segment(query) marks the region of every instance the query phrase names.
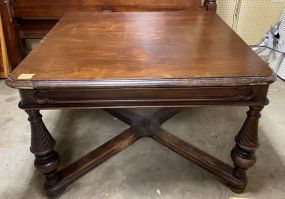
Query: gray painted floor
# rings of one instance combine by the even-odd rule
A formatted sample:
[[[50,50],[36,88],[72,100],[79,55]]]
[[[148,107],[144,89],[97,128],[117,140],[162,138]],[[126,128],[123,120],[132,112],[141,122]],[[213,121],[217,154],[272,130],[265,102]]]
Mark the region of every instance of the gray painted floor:
[[[278,80],[270,89],[269,96],[271,103],[262,111],[263,116],[260,123],[260,147],[257,153],[258,162],[248,172],[249,183],[245,193],[239,195],[233,193],[217,181],[214,176],[159,144],[148,138],[142,139],[90,172],[68,188],[62,199],[80,198],[137,199],[135,198],[154,199],[158,198],[167,199],[173,198],[177,199],[188,198],[203,199],[207,198],[220,199],[232,197],[266,199],[278,199],[285,198],[285,134],[284,130],[285,120],[285,82]],[[42,188],[43,178],[33,167],[33,155],[29,152],[30,136],[30,129],[26,114],[16,106],[19,100],[17,92],[6,87],[2,79],[0,85],[0,169],[0,199],[17,198],[23,199],[46,198]],[[246,114],[247,107],[203,107],[185,109],[163,125],[170,132],[232,165],[229,153],[234,144],[233,139],[244,121]],[[108,140],[127,127],[127,126],[101,110],[65,110],[63,111],[42,111],[44,120],[48,128],[57,141],[57,150],[62,157],[61,166],[64,166]]]

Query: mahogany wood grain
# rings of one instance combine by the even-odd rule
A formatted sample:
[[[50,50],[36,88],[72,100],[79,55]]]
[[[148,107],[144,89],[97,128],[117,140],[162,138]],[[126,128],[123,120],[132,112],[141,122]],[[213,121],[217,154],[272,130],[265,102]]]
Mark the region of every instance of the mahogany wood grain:
[[[256,161],[255,151],[258,146],[258,122],[262,108],[268,103],[267,94],[269,86],[274,80],[274,76],[268,66],[254,54],[238,36],[214,13],[179,11],[180,12],[124,13],[71,13],[66,15],[52,30],[41,43],[20,65],[7,79],[7,84],[11,87],[19,89],[21,98],[19,106],[28,113],[32,131],[31,151],[35,154],[35,167],[46,176],[45,190],[49,196],[57,196],[64,192],[65,188],[90,170],[142,137],[150,137],[217,176],[235,192],[240,193],[245,189],[247,183],[246,172]],[[129,129],[58,172],[59,156],[54,150],[55,142],[45,126],[39,113],[39,109],[61,109],[64,108],[103,108],[114,116],[130,125]],[[200,105],[250,106],[245,122],[235,139],[236,144],[231,154],[235,167],[226,164],[161,129],[160,125],[178,112],[176,107],[202,106]],[[21,19],[22,29],[22,36],[33,36],[44,35],[57,19],[45,19],[43,25],[34,19]],[[125,109],[109,109],[113,108],[131,108],[133,107],[168,107],[148,116],[142,116]],[[216,7],[215,1],[207,0],[204,5],[207,10],[215,11]],[[47,15],[55,12],[47,11],[40,10],[39,14]],[[146,1],[145,7],[149,3],[155,1]],[[109,10],[112,6],[103,8]],[[31,14],[36,17],[36,11]]]
[[[0,0],[1,5],[0,10],[1,15],[4,20],[4,29],[6,42],[9,42],[7,46],[9,59],[10,59],[12,69],[16,68],[20,62],[29,52],[23,44],[27,38],[43,38],[62,16],[68,12],[73,11],[89,11],[93,12],[104,11],[173,11],[184,10],[195,11],[199,10],[216,11],[216,0],[205,0],[204,4],[202,7],[200,0],[178,0],[174,1],[168,0],[161,1],[151,0],[142,1],[136,0],[87,0],[60,0],[62,1],[50,0],[41,1],[37,0]]]
[[[150,81],[163,79],[166,83],[175,80],[182,82],[187,86],[185,80],[188,80],[188,86],[193,86],[197,79],[206,82],[204,86],[214,85],[209,82],[213,77],[218,82],[220,77],[226,86],[231,86],[232,79],[243,77],[255,77],[259,83],[267,83],[272,81],[272,71],[241,39],[241,38],[214,13],[198,12],[154,12],[152,13],[71,13],[62,18],[56,26],[28,56],[22,62],[10,76],[7,83],[11,86],[17,88],[33,88],[36,84],[38,89],[47,88],[57,89],[60,85],[58,81],[64,81],[65,84],[70,83],[73,88],[77,83],[84,87],[83,82],[87,82],[95,87],[100,85],[104,82],[116,86],[118,82],[123,80],[128,81],[140,80],[139,86],[145,86]],[[30,80],[17,80],[21,74],[35,74]],[[242,80],[236,84],[242,84]],[[81,81],[71,83],[77,80]]]
[[[60,0],[62,1],[54,0],[43,1],[35,0],[17,0],[13,5],[14,16],[22,18],[60,18],[69,12],[74,11],[105,11],[103,10],[112,11],[167,11],[188,10],[195,11],[204,9],[200,0],[165,0],[161,1],[155,0],[143,0],[145,1],[137,0],[88,0],[90,1],[82,0]]]

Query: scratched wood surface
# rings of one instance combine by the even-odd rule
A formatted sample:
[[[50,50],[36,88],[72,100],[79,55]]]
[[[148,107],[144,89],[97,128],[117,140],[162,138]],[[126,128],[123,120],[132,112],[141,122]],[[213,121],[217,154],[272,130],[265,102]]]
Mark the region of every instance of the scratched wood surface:
[[[40,45],[31,52],[9,77],[10,85],[14,87],[19,87],[23,84],[27,85],[32,82],[49,80],[46,84],[58,80],[86,80],[90,81],[105,80],[125,80],[170,79],[221,78],[254,77],[268,77],[272,74],[271,70],[215,13],[193,12],[180,12],[124,13],[71,13],[65,16],[56,26],[42,41]],[[19,78],[23,74],[35,74],[28,78]]]

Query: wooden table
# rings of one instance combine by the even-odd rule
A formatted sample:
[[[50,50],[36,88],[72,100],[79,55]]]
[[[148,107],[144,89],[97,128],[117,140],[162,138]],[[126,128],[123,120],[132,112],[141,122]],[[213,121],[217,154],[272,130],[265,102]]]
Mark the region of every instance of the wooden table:
[[[64,191],[65,187],[96,166],[144,136],[150,137],[221,178],[223,182],[235,192],[243,192],[247,183],[246,170],[255,163],[255,151],[258,145],[258,121],[262,107],[268,103],[267,96],[268,86],[275,80],[271,70],[215,13],[197,12],[183,12],[104,13],[71,13],[66,15],[16,69],[7,80],[8,85],[19,90],[21,97],[20,107],[28,113],[32,131],[31,152],[35,154],[35,167],[46,176],[45,188],[49,196],[58,195]],[[172,116],[177,113],[177,107],[189,107],[202,105],[249,106],[246,120],[235,138],[236,144],[231,153],[234,167],[228,165],[216,159],[163,130],[160,125]],[[130,125],[129,128],[114,138],[58,172],[57,170],[59,163],[59,154],[54,150],[55,142],[43,122],[39,109],[62,109],[64,108],[102,108],[119,119]],[[158,112],[146,117],[140,116],[127,109],[134,107],[164,107]]]

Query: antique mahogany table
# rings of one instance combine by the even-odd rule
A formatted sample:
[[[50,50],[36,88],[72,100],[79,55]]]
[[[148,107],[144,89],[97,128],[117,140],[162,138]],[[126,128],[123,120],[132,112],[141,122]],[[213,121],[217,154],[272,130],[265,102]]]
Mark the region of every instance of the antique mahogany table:
[[[179,154],[218,176],[229,187],[235,192],[243,192],[247,183],[246,170],[255,163],[255,151],[258,146],[258,121],[262,107],[268,103],[267,96],[268,86],[275,80],[272,72],[266,64],[213,12],[183,12],[97,13],[70,13],[63,17],[59,22],[42,41],[23,61],[12,73],[7,80],[8,85],[19,90],[21,97],[19,106],[28,113],[32,131],[31,152],[35,154],[35,167],[46,176],[45,188],[49,196],[59,195],[69,185],[87,172],[144,136],[150,137]],[[160,125],[175,114],[178,107],[189,107],[202,105],[249,106],[246,119],[235,139],[236,144],[231,153],[234,166],[228,165],[181,140],[162,129]],[[39,109],[64,109],[66,108],[101,108],[130,125],[128,129],[93,151],[61,170],[57,170],[60,159],[58,153],[54,150],[55,142],[43,122]],[[149,116],[140,116],[126,108],[135,107],[163,107],[159,111]]]

